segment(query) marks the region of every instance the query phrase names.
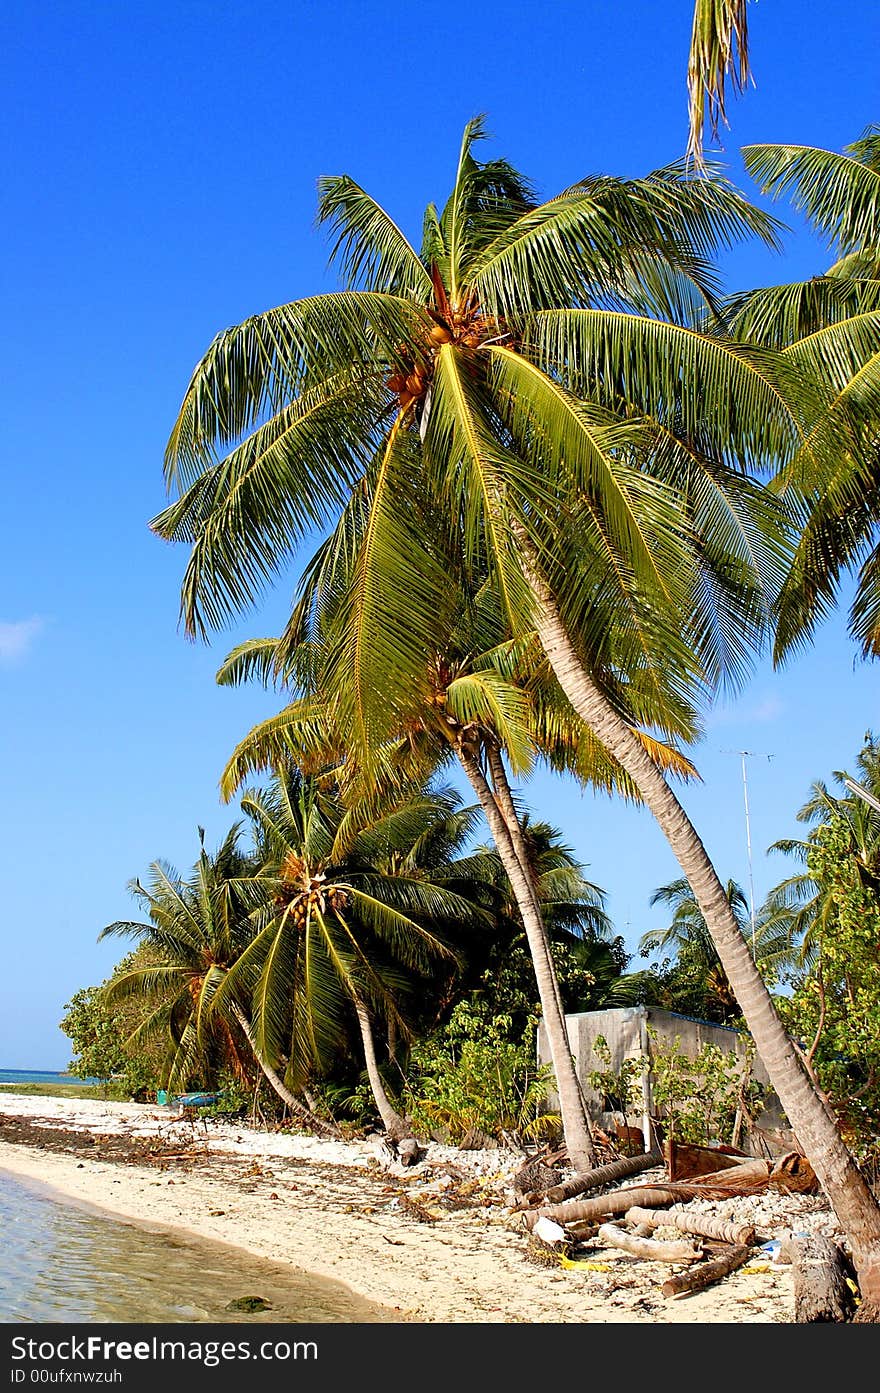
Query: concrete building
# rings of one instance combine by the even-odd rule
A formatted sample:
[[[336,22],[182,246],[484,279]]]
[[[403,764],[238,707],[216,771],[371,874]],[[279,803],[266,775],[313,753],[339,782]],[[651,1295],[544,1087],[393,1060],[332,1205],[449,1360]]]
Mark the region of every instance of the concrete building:
[[[747,1059],[746,1041],[736,1029],[694,1019],[651,1007],[637,1006],[566,1015],[565,1021],[572,1054],[591,1118],[603,1125],[609,1125],[621,1113],[609,1114],[606,1100],[587,1082],[590,1072],[608,1068],[615,1073],[619,1072],[625,1060],[645,1056],[650,1059],[659,1047],[673,1048],[677,1040],[680,1051],[694,1059],[705,1044],[713,1044],[725,1052],[735,1051],[745,1066]],[[751,1076],[768,1089],[768,1100],[760,1119],[761,1132],[766,1134],[767,1148],[775,1151],[786,1144],[785,1121],[769,1083],[769,1078],[761,1061],[755,1057],[751,1066]],[[659,1116],[653,1097],[651,1076],[648,1071],[643,1077],[640,1115],[638,1120],[647,1141],[651,1136],[649,1118]],[[543,1025],[537,1031],[537,1057],[540,1065],[551,1062]],[[594,1052],[593,1045],[598,1037],[603,1037],[610,1051],[610,1064],[606,1065]],[[559,1106],[553,1095],[547,1100],[551,1109]]]

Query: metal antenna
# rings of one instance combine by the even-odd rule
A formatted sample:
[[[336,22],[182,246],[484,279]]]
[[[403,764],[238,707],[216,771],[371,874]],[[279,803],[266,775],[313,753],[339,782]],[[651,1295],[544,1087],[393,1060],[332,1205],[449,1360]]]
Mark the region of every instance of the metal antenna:
[[[880,812],[880,802],[875,795],[849,777],[844,777],[843,781],[848,788],[871,807]]]
[[[773,754],[761,754],[747,750],[721,750],[722,754],[737,754],[741,761],[748,867],[750,916],[752,947],[753,957],[756,957],[756,916],[752,859],[752,851],[747,776],[747,757],[760,757],[765,758],[769,761],[773,758]]]

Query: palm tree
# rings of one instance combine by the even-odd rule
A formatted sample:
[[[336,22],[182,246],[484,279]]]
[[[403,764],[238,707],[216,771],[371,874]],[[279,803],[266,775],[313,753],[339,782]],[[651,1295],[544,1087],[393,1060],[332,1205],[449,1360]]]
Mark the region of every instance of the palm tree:
[[[651,906],[664,905],[672,911],[669,924],[664,928],[649,930],[640,938],[639,949],[643,956],[671,949],[680,967],[699,982],[710,1005],[709,1010],[724,1023],[739,1015],[739,1009],[708,927],[686,879],[680,878],[656,889],[650,900]],[[727,898],[742,933],[747,936],[750,928],[749,904],[745,893],[735,881],[728,880],[726,887]]]
[[[809,798],[796,814],[798,822],[813,825],[807,837],[779,839],[768,849],[794,857],[803,868],[770,889],[762,911],[762,920],[780,939],[778,959],[788,970],[813,971],[821,1005],[816,1033],[806,1052],[807,1062],[812,1064],[823,1030],[825,988],[822,955],[823,938],[834,931],[837,909],[834,885],[820,883],[809,872],[810,853],[819,843],[822,830],[832,822],[840,829],[846,829],[850,852],[863,882],[877,886],[880,881],[880,820],[875,809],[854,793],[832,794],[822,780],[813,783]],[[880,795],[880,750],[870,730],[856,761],[857,781],[876,797]],[[850,776],[844,771],[834,771],[835,782],[848,791]]]
[[[250,1056],[299,1123],[324,1136],[338,1135],[338,1130],[315,1116],[285,1085],[257,1047],[252,1027],[239,996],[228,994],[221,1012],[212,1010],[218,989],[252,937],[248,917],[255,903],[250,886],[255,866],[237,847],[241,824],[235,824],[213,856],[205,850],[203,829],[199,829],[200,854],[189,878],[181,878],[173,868],[160,861],[152,863],[146,887],[136,878],[130,888],[148,915],[147,921],[117,921],[105,927],[98,937],[127,936],[152,949],[155,960],[145,967],[134,967],[111,981],[107,994],[110,1003],[140,996],[153,1007],[131,1039],[131,1043],[162,1030],[167,1033],[172,1044],[166,1084],[171,1089],[186,1085],[217,1051],[242,1078],[247,1077]]]
[[[777,198],[787,193],[837,258],[825,272],[805,282],[764,288],[735,296],[729,306],[731,330],[744,338],[780,349],[795,370],[806,370],[825,384],[826,404],[804,446],[780,473],[775,486],[788,492],[800,513],[801,535],[779,603],[775,649],[777,662],[810,639],[818,623],[834,607],[842,576],[856,570],[857,584],[849,615],[850,632],[866,657],[880,655],[880,488],[878,482],[880,355],[880,129],[871,128],[841,153],[791,145],[752,145],[742,151],[746,167],[767,194]],[[813,441],[830,432],[843,436],[847,447],[831,458],[811,450]]]
[[[547,908],[556,919],[563,910],[546,898],[553,890],[546,878],[551,872],[517,810],[504,759],[519,773],[529,773],[536,751],[555,768],[574,774],[581,782],[635,796],[625,776],[584,728],[561,693],[533,637],[523,642],[504,642],[493,594],[480,589],[469,604],[463,601],[466,579],[447,574],[452,589],[444,605],[448,626],[443,648],[428,656],[411,694],[411,708],[399,714],[397,754],[424,779],[454,756],[470,783],[483,811],[522,920],[534,968],[570,1161],[580,1171],[596,1164],[584,1095],[573,1062],[545,916]],[[235,649],[217,675],[221,683],[236,683],[254,675],[313,693],[252,730],[235,751],[221,783],[228,798],[247,774],[268,767],[275,758],[292,757],[297,764],[325,761],[328,747],[344,749],[345,741],[338,731],[331,736],[336,710],[351,703],[345,688],[351,667],[336,655],[349,649],[348,627],[339,630],[339,594],[346,592],[348,547],[340,547],[339,531],[350,545],[352,517],[347,518],[310,568],[309,581],[282,640],[252,640]],[[568,908],[583,915],[589,887],[575,876],[570,861],[554,867],[561,886],[579,901]],[[686,776],[693,771],[688,762],[661,742],[639,732],[655,757]],[[658,717],[668,723],[682,719],[679,703],[669,696]],[[631,693],[619,682],[617,696],[623,708]],[[653,680],[649,696],[658,701],[660,684]],[[387,750],[383,773],[387,776],[392,746]]]
[[[214,994],[215,1007],[222,1009],[230,996],[243,987],[252,995],[254,1037],[261,1054],[270,1059],[287,1058],[286,1075],[292,1086],[303,1085],[313,1068],[325,1066],[345,1039],[345,1022],[353,1011],[361,1039],[368,1079],[379,1114],[387,1131],[397,1139],[407,1134],[408,1123],[395,1109],[382,1080],[373,1034],[373,1012],[378,1009],[403,1034],[408,1029],[399,1004],[406,987],[404,972],[425,972],[433,956],[451,956],[437,932],[453,921],[466,922],[480,918],[480,907],[442,883],[451,866],[430,866],[419,860],[418,847],[431,836],[438,818],[449,816],[449,801],[440,794],[400,800],[368,823],[352,817],[333,789],[320,788],[317,780],[289,768],[279,771],[267,790],[246,792],[240,805],[254,823],[262,850],[262,864],[255,880],[265,896],[264,906],[254,917],[255,934]]]
[[[559,829],[542,820],[536,820],[527,812],[516,808],[523,842],[525,861],[537,889],[548,934],[566,940],[605,941],[613,928],[605,909],[605,894],[600,887],[586,878],[572,848],[563,841]]]
[[[833,432],[810,437],[819,389],[804,366],[693,327],[694,316],[717,302],[707,258],[719,244],[756,232],[772,241],[776,227],[715,174],[693,180],[674,167],[639,180],[586,179],[543,205],[506,161],[477,162],[472,150],[483,129],[476,121],[465,132],[452,193],[441,214],[429,205],[420,255],[384,211],[347,176],[321,180],[321,217],[334,228],[349,288],[267,311],[219,335],[195,370],[169,442],[165,473],[182,494],[153,524],[160,535],[192,544],[181,600],[187,629],[201,634],[254,600],[306,533],[326,523],[367,482],[371,508],[344,601],[349,611],[347,738],[366,761],[398,723],[443,615],[444,571],[415,524],[414,492],[444,499],[443,521],[461,531],[468,561],[480,554],[513,638],[535,630],[560,686],[581,720],[618,762],[656,818],[694,892],[774,1087],[852,1242],[866,1294],[880,1299],[880,1211],[784,1029],[702,842],[650,751],[611,697],[608,607],[615,600],[614,662],[624,674],[674,672],[680,691],[692,698],[742,674],[766,627],[767,605],[784,552],[772,499],[745,478],[741,468],[791,460],[807,436],[813,455],[841,449]]]

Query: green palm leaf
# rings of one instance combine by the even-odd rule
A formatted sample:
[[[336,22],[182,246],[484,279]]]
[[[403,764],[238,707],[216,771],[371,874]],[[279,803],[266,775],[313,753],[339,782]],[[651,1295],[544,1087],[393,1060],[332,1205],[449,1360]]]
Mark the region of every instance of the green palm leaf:
[[[743,147],[743,158],[747,171],[762,187],[762,192],[776,198],[788,193],[796,209],[806,213],[816,228],[844,254],[880,242],[880,161],[877,157],[879,142],[876,133],[869,132],[861,142],[849,147],[851,153],[842,154],[817,148],[791,145],[751,145]]]
[[[431,276],[401,231],[382,209],[350,176],[322,177],[318,182],[319,202],[319,222],[328,224],[337,237],[330,254],[330,262],[339,261],[348,284],[371,290],[382,288],[402,297],[425,300],[432,292]]]
[[[317,388],[340,373],[375,372],[376,358],[389,365],[399,362],[399,344],[421,335],[432,323],[423,310],[401,297],[377,292],[349,291],[304,299],[266,311],[218,334],[192,375],[166,449],[165,466],[167,484],[185,487],[198,479],[204,468],[213,462],[216,447],[231,444],[259,425],[263,418],[284,410],[303,391]]]

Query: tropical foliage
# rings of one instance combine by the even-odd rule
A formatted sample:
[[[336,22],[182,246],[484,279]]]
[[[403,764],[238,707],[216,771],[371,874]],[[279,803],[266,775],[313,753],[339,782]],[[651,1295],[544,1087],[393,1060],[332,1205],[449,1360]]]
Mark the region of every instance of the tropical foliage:
[[[145,1013],[137,1002],[110,1005],[107,994],[118,979],[143,968],[151,961],[151,950],[145,945],[125,956],[116,966],[110,978],[98,985],[79,989],[65,1005],[60,1028],[69,1038],[73,1052],[68,1068],[77,1078],[101,1080],[121,1096],[143,1100],[161,1086],[167,1071],[167,1045],[163,1039],[137,1039],[138,1028],[143,1022]]]
[[[806,839],[776,842],[776,848],[797,855],[804,870],[782,882],[768,897],[768,906],[780,924],[788,928],[792,949],[789,971],[791,994],[781,1003],[788,1022],[832,1102],[857,1153],[877,1171],[876,1135],[880,1116],[880,955],[880,812],[851,788],[855,783],[876,799],[880,794],[880,759],[873,735],[869,732],[856,761],[855,778],[838,770],[834,779],[844,792],[832,794],[823,782],[814,785],[809,799],[796,816],[802,822],[812,824]]]
[[[774,1085],[852,1241],[856,1265],[880,1308],[880,1212],[784,1029],[704,846],[638,728],[651,727],[669,739],[692,737],[701,699],[721,682],[737,682],[765,636],[787,562],[787,517],[751,476],[774,467],[806,510],[817,478],[825,484],[866,443],[854,399],[835,409],[821,362],[726,335],[710,258],[719,247],[751,234],[773,241],[776,226],[714,171],[693,179],[679,166],[637,180],[587,178],[544,204],[505,161],[475,159],[480,121],[465,130],[451,195],[441,211],[429,204],[419,253],[385,212],[347,175],[321,180],[321,218],[332,230],[345,288],[268,311],[218,335],[193,374],[169,441],[165,475],[178,497],[153,524],[161,535],[190,544],[181,608],[188,631],[202,634],[252,603],[311,531],[337,523],[357,496],[366,508],[334,610],[339,621],[331,643],[332,731],[369,773],[405,726],[415,692],[430,697],[429,656],[445,652],[449,562],[493,596],[510,643],[536,636],[559,685],[585,727],[607,750],[658,819],[695,896]],[[463,723],[455,749],[486,815],[525,922],[549,1026],[561,1015],[558,991],[546,961],[546,935],[504,782],[479,729]],[[570,1108],[565,1131],[576,1167],[590,1165],[592,1144]],[[553,1060],[561,1084],[567,1047],[562,1026]]]
[[[121,936],[132,938],[151,951],[114,980],[104,994],[109,1007],[140,997],[149,1008],[129,1040],[130,1047],[152,1037],[168,1040],[170,1051],[164,1082],[172,1089],[185,1090],[192,1081],[225,1066],[241,1078],[247,1078],[249,1052],[243,1044],[232,1013],[221,1014],[207,1009],[224,977],[247,943],[246,917],[255,900],[249,894],[250,865],[238,846],[240,826],[235,824],[213,856],[207,852],[200,828],[201,851],[189,877],[182,877],[168,864],[157,860],[150,867],[146,886],[137,878],[130,883],[130,890],[149,918],[142,921],[117,921],[106,926],[98,937]]]
[[[640,956],[665,955],[643,973],[633,974],[630,980],[640,999],[680,1013],[724,1024],[741,1023],[741,1012],[704,917],[686,879],[679,878],[655,890],[649,904],[666,906],[672,913],[667,927],[646,931],[639,941]],[[752,919],[748,897],[737,883],[728,879],[725,892],[733,915],[766,981],[773,983],[779,975],[781,961],[789,956],[791,939],[789,925],[765,914]]]
[[[408,1028],[399,1000],[407,985],[402,972],[426,974],[433,957],[452,956],[445,940],[452,925],[474,923],[482,912],[477,903],[449,886],[462,870],[448,853],[450,846],[461,845],[470,827],[467,813],[453,822],[455,797],[440,792],[393,803],[382,815],[365,822],[354,817],[332,788],[320,788],[317,780],[290,769],[279,772],[266,791],[245,793],[241,806],[254,823],[261,845],[260,885],[265,901],[254,917],[252,939],[217,994],[217,1004],[244,985],[251,995],[255,1042],[260,1052],[274,1061],[284,1058],[287,1081],[300,1088],[314,1071],[323,1072],[344,1039],[344,1022],[353,1010],[361,1034],[371,1085],[386,1127],[404,1126],[387,1097],[375,1062],[372,1023],[374,1012],[405,1036]]]
[[[779,285],[739,295],[731,302],[731,328],[742,339],[778,348],[795,371],[808,373],[822,384],[826,402],[797,455],[780,470],[775,486],[800,511],[801,535],[778,605],[776,655],[781,659],[809,639],[817,624],[834,608],[843,576],[855,572],[856,588],[849,612],[850,631],[866,656],[880,654],[880,504],[877,481],[880,406],[880,130],[872,127],[842,152],[790,145],[753,145],[743,150],[746,167],[765,192],[775,198],[790,195],[795,208],[806,216],[835,259],[825,271],[805,282]],[[821,440],[835,434],[846,444],[835,459],[821,448]]]
[[[417,1043],[410,1061],[406,1105],[415,1125],[443,1140],[475,1146],[495,1142],[515,1144],[557,1134],[561,1119],[545,1107],[552,1071],[547,1065],[540,1069],[535,1063],[534,1030],[537,1023],[533,1016],[520,1040],[509,1039],[509,1018],[463,1000],[455,1006],[446,1025]]]

